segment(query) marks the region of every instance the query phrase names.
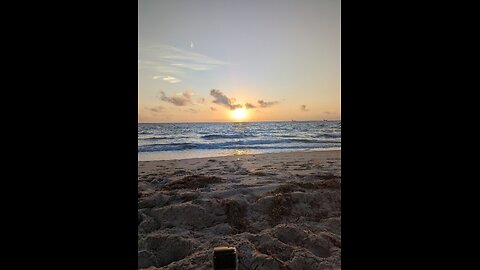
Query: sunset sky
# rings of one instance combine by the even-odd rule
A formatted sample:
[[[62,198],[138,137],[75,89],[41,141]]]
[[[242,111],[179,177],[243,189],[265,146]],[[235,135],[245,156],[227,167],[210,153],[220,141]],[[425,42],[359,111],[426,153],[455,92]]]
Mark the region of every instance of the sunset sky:
[[[146,123],[161,122],[267,121],[340,119],[340,0],[312,0],[308,1],[278,0],[241,1],[147,0],[138,0],[138,121]]]

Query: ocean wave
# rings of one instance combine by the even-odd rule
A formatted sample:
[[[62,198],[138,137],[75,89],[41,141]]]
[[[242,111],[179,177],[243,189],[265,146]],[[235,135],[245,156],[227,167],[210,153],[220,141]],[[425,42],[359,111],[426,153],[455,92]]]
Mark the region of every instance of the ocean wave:
[[[341,133],[322,133],[324,134],[319,134],[315,136],[317,137],[333,138],[341,138]]]
[[[194,150],[237,150],[235,149],[244,150],[271,150],[275,149],[279,150],[288,149],[307,149],[328,148],[332,148],[341,147],[341,143],[332,143],[330,144],[320,144],[312,146],[302,145],[239,145],[230,145],[222,147],[214,147],[207,145],[149,145],[138,147],[138,152],[154,152],[171,151]]]
[[[251,137],[255,137],[255,135],[247,134],[222,134],[224,135],[218,134],[210,134],[202,136],[200,138],[209,140],[218,139],[231,139],[240,138]]]
[[[151,144],[138,146],[138,152],[147,152],[166,151],[175,151],[192,149],[197,148],[197,144],[189,143],[173,143],[171,144]]]
[[[161,144],[147,144],[138,146],[138,152],[170,151],[177,151],[195,149],[210,149],[208,150],[217,149],[258,149],[295,148],[293,149],[302,148],[312,148],[328,146],[329,147],[337,147],[335,145],[340,145],[340,141],[334,140],[307,140],[297,139],[295,140],[287,139],[281,140],[258,140],[246,141],[242,140],[218,143],[183,143]]]
[[[339,143],[339,141],[337,140],[328,140],[310,139],[289,139],[293,142],[310,143],[326,143],[324,144],[333,143]]]
[[[191,137],[185,136],[153,136],[155,137],[138,138],[138,140],[148,140],[146,141],[153,140],[171,140],[183,138],[187,139]]]

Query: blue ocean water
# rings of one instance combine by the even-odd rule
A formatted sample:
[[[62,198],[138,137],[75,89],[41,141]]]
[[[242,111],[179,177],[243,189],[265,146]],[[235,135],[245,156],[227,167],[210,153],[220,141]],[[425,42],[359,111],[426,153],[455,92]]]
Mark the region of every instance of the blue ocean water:
[[[341,121],[290,121],[288,122],[246,122],[238,123],[234,122],[228,123],[174,123],[138,124],[138,160],[161,160],[219,156],[245,154],[311,150],[326,150],[341,149]]]

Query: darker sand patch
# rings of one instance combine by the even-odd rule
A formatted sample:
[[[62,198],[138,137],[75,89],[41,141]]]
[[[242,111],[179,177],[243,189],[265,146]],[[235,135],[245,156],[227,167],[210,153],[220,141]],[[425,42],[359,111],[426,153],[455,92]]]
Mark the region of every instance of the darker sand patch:
[[[311,252],[316,256],[320,258],[326,258],[331,256],[330,248],[332,241],[330,238],[326,238],[324,233],[319,236],[310,233],[306,230],[296,225],[291,224],[287,224],[282,226],[277,226],[274,230],[273,235],[281,242],[290,246],[301,246],[307,249]]]
[[[273,197],[273,202],[268,212],[269,218],[269,223],[273,226],[278,224],[282,222],[284,218],[284,217],[288,217],[291,216],[292,207],[294,203],[295,203],[290,194],[278,194]]]
[[[227,217],[227,221],[234,230],[234,233],[240,233],[246,231],[248,228],[248,223],[246,219],[247,207],[247,206],[236,201],[231,199],[228,200],[224,202],[225,212],[225,213]]]
[[[291,259],[293,252],[293,246],[286,245],[273,237],[269,234],[265,234],[260,236],[253,240],[256,250],[271,257],[281,264],[278,266],[282,269],[290,269],[285,267],[284,263]],[[281,267],[282,266],[286,268]]]
[[[314,189],[331,188],[335,189],[336,188],[340,188],[341,186],[341,184],[339,180],[335,178],[333,178],[326,180],[322,180],[315,182],[299,182],[295,184],[298,186],[304,189]]]
[[[340,178],[340,176],[330,173],[326,173],[320,174],[313,172],[309,172],[311,173],[307,175],[301,174],[294,174],[299,178],[309,180],[324,180],[335,179]]]
[[[177,168],[172,174],[174,176],[179,175],[183,175],[188,173],[186,170],[180,169]]]
[[[249,173],[250,175],[259,176],[273,176],[277,175],[277,173],[269,172],[260,171],[257,171]]]
[[[139,212],[137,212],[138,218],[137,222],[137,226],[140,225],[143,220],[143,215]]]
[[[151,212],[150,209],[143,209],[139,211],[138,212],[138,222],[137,220],[138,231],[141,233],[149,233],[154,231],[160,228],[160,224],[154,220],[155,219],[151,216]]]
[[[268,174],[264,172],[258,171],[256,172],[251,173],[251,175],[260,176],[267,176]]]
[[[190,254],[193,250],[193,243],[187,239],[179,236],[163,235],[155,235],[149,236],[145,239],[145,247],[146,249],[139,252],[138,268],[142,268],[147,267],[153,265],[157,267],[165,266],[175,261],[181,260]]]
[[[322,180],[314,182],[289,182],[286,184],[280,186],[274,190],[268,193],[271,194],[283,194],[298,191],[304,192],[308,190],[325,189],[336,189],[340,188],[341,185],[339,180],[337,179],[330,179],[326,180]]]
[[[316,177],[320,178],[318,179],[322,179],[326,180],[330,179],[339,178],[335,175],[330,173],[325,173],[327,174],[317,174]]]
[[[182,179],[174,181],[166,185],[161,189],[166,190],[189,189],[196,189],[205,187],[213,183],[219,183],[223,181],[223,179],[215,176],[192,175],[188,175],[190,176],[183,177]]]

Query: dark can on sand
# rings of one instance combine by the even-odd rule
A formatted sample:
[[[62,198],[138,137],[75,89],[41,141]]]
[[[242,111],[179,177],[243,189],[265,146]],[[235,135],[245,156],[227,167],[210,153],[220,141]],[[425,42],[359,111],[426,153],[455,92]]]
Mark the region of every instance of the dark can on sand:
[[[237,270],[238,268],[238,260],[237,251],[235,247],[220,246],[221,247],[216,247],[214,248],[213,257],[213,269],[216,270]]]

